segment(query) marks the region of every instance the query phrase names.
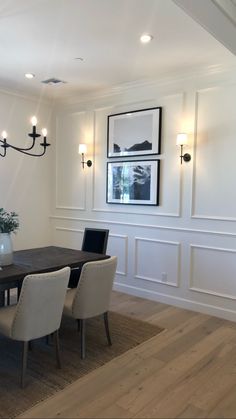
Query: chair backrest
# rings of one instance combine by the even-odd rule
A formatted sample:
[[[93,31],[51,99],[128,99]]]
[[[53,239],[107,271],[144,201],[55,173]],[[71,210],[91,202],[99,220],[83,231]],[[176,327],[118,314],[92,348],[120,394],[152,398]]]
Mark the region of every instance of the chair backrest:
[[[48,273],[28,275],[24,279],[18,304],[17,305],[15,316],[12,324],[11,337],[16,340],[27,341],[45,336],[54,332],[59,329],[61,320],[65,297],[70,274],[70,267],[66,267],[60,270]]]
[[[72,305],[72,314],[75,319],[86,319],[103,313],[108,312],[111,293],[117,265],[117,257],[114,256],[101,261],[89,262],[83,265],[79,282],[75,294]]]
[[[109,231],[108,229],[101,229],[85,228],[84,233],[83,239],[82,246],[81,250],[89,252],[97,253],[102,254],[106,254],[106,253]]]

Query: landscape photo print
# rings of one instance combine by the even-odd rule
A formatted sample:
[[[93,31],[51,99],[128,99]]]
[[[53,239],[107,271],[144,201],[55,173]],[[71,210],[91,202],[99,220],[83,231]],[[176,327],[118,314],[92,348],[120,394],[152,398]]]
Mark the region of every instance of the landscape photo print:
[[[162,108],[160,107],[145,109],[111,115],[108,116],[107,135],[107,157],[119,157],[140,156],[145,155],[160,154],[161,128],[161,120]]]
[[[107,163],[107,203],[125,204],[154,205],[159,205],[159,176],[160,160],[134,160],[132,161],[110,162]]]

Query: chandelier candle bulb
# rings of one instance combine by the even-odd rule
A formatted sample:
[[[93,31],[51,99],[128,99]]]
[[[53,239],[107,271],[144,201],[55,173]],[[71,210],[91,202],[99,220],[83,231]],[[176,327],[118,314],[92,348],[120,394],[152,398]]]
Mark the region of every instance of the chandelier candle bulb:
[[[47,136],[47,129],[45,128],[42,129],[42,134],[45,139]]]
[[[7,137],[7,132],[6,131],[2,131],[2,138],[5,140]]]
[[[31,122],[33,126],[36,126],[37,124],[37,119],[34,115],[31,119]]]

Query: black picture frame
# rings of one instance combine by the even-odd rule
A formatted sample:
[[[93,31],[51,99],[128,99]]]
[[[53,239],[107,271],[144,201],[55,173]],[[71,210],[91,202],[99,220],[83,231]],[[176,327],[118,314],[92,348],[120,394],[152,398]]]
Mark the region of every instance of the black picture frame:
[[[108,115],[107,120],[107,157],[112,158],[125,157],[158,155],[161,151],[161,140],[162,118],[162,107],[151,107],[153,108],[142,109]]]
[[[139,160],[113,161],[107,161],[106,202],[109,204],[136,205],[159,206],[159,195],[160,173],[160,159],[150,159],[148,160]]]

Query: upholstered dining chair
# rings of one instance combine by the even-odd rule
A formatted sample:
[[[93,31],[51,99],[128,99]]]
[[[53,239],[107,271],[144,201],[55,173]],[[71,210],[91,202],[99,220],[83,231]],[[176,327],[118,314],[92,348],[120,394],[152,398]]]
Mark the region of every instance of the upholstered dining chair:
[[[109,235],[109,231],[108,229],[86,228],[85,227],[84,232],[83,239],[81,249],[83,251],[101,254],[106,254],[108,239]],[[71,273],[69,283],[69,288],[75,288],[77,287],[81,272],[81,268],[75,268],[70,271],[72,272]]]
[[[113,256],[109,258],[101,261],[89,262],[83,265],[79,282],[77,288],[69,289],[66,296],[63,314],[71,317],[78,321],[80,336],[80,343],[81,359],[85,359],[85,320],[102,314],[104,318],[105,328],[108,344],[112,345],[109,329],[108,314],[110,299],[117,263],[117,256]]]
[[[64,302],[70,274],[70,268],[66,267],[60,270],[52,272],[39,274],[27,275],[24,279],[18,303],[13,305],[0,308],[0,333],[11,339],[23,342],[23,352],[21,378],[21,385],[24,389],[27,363],[28,347],[30,341],[52,334],[55,336],[57,364],[60,369],[61,367],[59,348],[59,338],[58,331],[60,326]]]

